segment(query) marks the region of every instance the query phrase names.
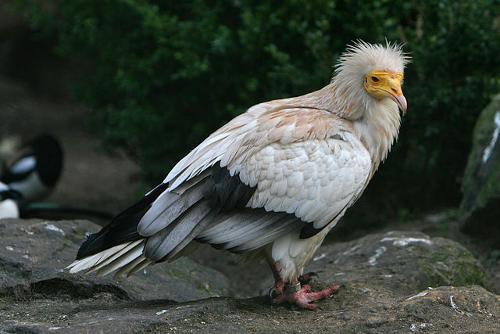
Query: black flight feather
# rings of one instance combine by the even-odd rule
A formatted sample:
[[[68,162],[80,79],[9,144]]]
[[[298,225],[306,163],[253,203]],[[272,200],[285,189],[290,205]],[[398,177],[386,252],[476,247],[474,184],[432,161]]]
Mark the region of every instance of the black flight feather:
[[[152,222],[159,219],[158,223],[163,226],[165,219],[171,222],[151,237],[153,239],[146,248],[152,253],[159,254],[164,254],[164,259],[172,256],[180,250],[179,245],[185,245],[195,238],[202,228],[209,224],[217,213],[244,207],[257,188],[244,185],[237,176],[231,176],[228,170],[217,165],[209,170],[210,176],[194,184],[182,194],[164,194],[169,184],[162,183],[149,193],[140,201],[117,216],[98,233],[90,235],[80,248],[77,255],[77,260],[92,255],[126,242],[135,241],[145,237],[138,232],[138,224],[149,215],[146,226],[151,218]],[[165,197],[165,201],[162,200],[156,204],[166,204],[150,212],[152,205],[160,196]],[[170,243],[166,245],[158,239],[159,233]],[[161,245],[161,252],[152,251]],[[171,232],[175,232],[172,236],[168,236]],[[209,209],[205,209],[208,203]],[[155,259],[159,260],[156,254]]]
[[[78,252],[76,259],[81,259],[85,257],[93,255],[102,251],[126,242],[136,241],[142,238],[137,231],[137,224],[145,213],[151,206],[152,203],[168,188],[168,184],[162,183],[145,196],[137,203],[116,216],[111,222],[97,233],[90,235],[87,239],[81,246]]]

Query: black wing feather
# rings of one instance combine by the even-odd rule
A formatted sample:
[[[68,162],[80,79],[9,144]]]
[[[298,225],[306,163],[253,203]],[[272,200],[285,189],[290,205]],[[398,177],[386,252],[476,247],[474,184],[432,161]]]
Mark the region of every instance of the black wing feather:
[[[162,233],[163,234],[173,231],[183,231],[179,238],[175,238],[175,243],[166,248],[169,252],[163,258],[169,257],[180,250],[179,245],[185,245],[197,236],[193,231],[199,232],[201,222],[206,226],[209,222],[206,217],[214,218],[217,213],[244,207],[256,189],[245,185],[241,182],[238,176],[231,176],[227,169],[216,165],[209,170],[210,176],[203,181],[196,184],[187,193],[198,190],[203,192],[201,198],[185,210],[179,210],[175,219]],[[168,184],[162,183],[149,193],[140,201],[117,216],[98,233],[90,235],[80,248],[77,255],[78,259],[93,255],[111,247],[127,242],[135,241],[145,237],[137,232],[138,224],[157,198],[168,188]],[[200,220],[186,225],[185,229],[189,227],[190,231],[176,228],[177,224],[182,223],[184,214],[191,211],[192,216]],[[199,210],[205,210],[203,203],[208,202],[211,209],[209,213],[205,212],[197,215],[194,211]],[[181,194],[178,199],[181,205],[184,199]],[[161,214],[168,214],[168,211]]]
[[[162,183],[144,197],[137,203],[116,216],[111,222],[97,233],[90,235],[87,239],[81,246],[75,259],[79,259],[96,254],[104,250],[126,242],[136,241],[142,238],[137,231],[137,224],[145,213],[151,206],[151,205],[158,197],[162,193],[168,188],[168,184]]]

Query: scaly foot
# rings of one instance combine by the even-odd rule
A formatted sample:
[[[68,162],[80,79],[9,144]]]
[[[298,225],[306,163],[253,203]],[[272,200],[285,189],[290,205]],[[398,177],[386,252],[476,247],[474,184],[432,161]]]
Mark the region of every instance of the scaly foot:
[[[269,296],[272,300],[283,294],[285,289],[285,284],[283,280],[281,279],[277,279],[275,282],[274,286],[269,290]]]
[[[287,286],[282,294],[275,297],[271,300],[274,304],[278,304],[287,303],[294,304],[301,308],[311,310],[315,310],[317,307],[317,305],[311,303],[313,302],[328,297],[334,294],[341,286],[337,284],[334,284],[329,287],[319,291],[313,292],[309,285],[305,285],[301,286],[301,283],[296,284]]]
[[[284,294],[285,285],[284,281],[279,277],[279,273],[278,272],[275,276],[275,283],[273,287],[269,290],[269,296],[273,299],[280,295]],[[314,272],[309,272],[307,273],[302,275],[298,277],[298,281],[303,285],[310,283],[313,277],[318,276],[318,274]]]

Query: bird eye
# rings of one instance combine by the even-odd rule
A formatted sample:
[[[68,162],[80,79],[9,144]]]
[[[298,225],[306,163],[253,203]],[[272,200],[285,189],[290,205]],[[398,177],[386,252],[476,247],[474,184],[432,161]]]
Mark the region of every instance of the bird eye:
[[[373,76],[372,75],[371,80],[374,82],[379,82],[379,79],[377,77]]]

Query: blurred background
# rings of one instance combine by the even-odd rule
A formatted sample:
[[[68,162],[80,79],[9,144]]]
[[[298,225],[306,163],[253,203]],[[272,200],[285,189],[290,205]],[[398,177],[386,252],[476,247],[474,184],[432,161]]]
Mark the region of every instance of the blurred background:
[[[483,254],[498,264],[500,212],[500,145],[496,141],[500,125],[500,99],[493,99],[500,89],[500,21],[498,0],[363,1],[288,1],[284,3],[237,0],[230,1],[92,0],[6,0],[0,4],[0,154],[9,155],[18,142],[42,132],[59,137],[65,153],[65,167],[59,184],[49,198],[53,202],[116,213],[135,201],[148,189],[161,181],[175,162],[213,131],[252,105],[266,100],[303,94],[320,88],[329,82],[336,60],[347,44],[359,38],[369,42],[402,42],[413,60],[406,70],[404,90],[410,107],[403,122],[398,142],[361,199],[333,233],[340,238],[349,238],[394,225],[420,229],[461,239],[463,231],[473,236],[472,243],[489,245]]]

